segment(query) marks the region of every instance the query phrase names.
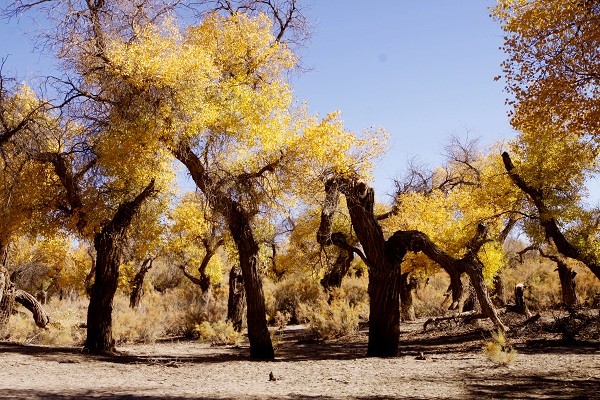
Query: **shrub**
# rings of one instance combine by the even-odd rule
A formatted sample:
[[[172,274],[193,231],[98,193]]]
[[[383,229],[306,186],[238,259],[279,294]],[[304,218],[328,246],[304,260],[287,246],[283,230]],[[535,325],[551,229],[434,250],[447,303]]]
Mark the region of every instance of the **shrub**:
[[[496,364],[503,365],[507,365],[516,359],[517,352],[509,346],[505,334],[499,330],[496,332],[492,333],[492,340],[486,341],[483,347],[484,353],[489,360]]]
[[[205,321],[195,326],[194,332],[198,337],[201,342],[210,342],[213,346],[224,345],[239,345],[243,337],[242,333],[236,331],[231,323],[222,321],[212,323]]]
[[[302,312],[307,306],[311,308],[316,304],[325,299],[325,294],[320,283],[315,280],[308,277],[297,274],[283,280],[276,285],[268,281],[265,282],[265,295],[268,315],[270,321],[274,321],[277,312],[286,313],[290,315],[289,323],[306,323],[308,316]]]
[[[335,339],[355,333],[357,331],[359,323],[359,308],[350,305],[347,299],[338,299],[332,299],[330,304],[323,302],[318,306],[310,310],[304,310],[304,313],[309,314],[309,324],[313,332],[320,338],[326,340]]]
[[[20,343],[26,343],[46,345],[79,346],[83,344],[85,337],[85,330],[82,326],[82,322],[86,320],[86,307],[85,300],[71,302],[67,300],[60,301],[54,298],[44,307],[50,318],[50,323],[44,328],[37,328],[29,311],[21,306],[17,306],[17,313],[10,318],[8,328],[9,340]]]

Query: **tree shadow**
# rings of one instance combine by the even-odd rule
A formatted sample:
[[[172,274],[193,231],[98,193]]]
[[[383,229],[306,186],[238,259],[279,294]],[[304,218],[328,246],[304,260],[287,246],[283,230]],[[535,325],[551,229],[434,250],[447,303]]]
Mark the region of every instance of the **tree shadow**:
[[[466,377],[472,382],[479,382],[474,384],[472,383],[467,386],[470,398],[518,399],[538,399],[542,398],[555,399],[599,399],[600,377],[595,377],[587,379],[573,378],[561,374],[559,375],[519,375],[508,379],[504,376],[490,376],[483,379],[476,377]]]

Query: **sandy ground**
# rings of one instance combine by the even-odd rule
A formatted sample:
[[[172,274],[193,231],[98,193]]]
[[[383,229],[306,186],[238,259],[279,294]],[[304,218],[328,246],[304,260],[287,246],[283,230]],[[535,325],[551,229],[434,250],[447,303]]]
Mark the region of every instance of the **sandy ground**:
[[[125,354],[115,357],[101,357],[82,354],[79,349],[22,345],[0,342],[0,399],[7,399],[336,399],[547,399],[600,399],[600,345],[596,342],[566,346],[553,337],[516,344],[518,352],[516,360],[507,366],[497,366],[486,358],[481,349],[482,343],[489,335],[485,329],[477,328],[423,333],[421,321],[402,324],[401,355],[396,358],[365,358],[367,339],[365,330],[350,338],[326,343],[313,341],[302,327],[294,326],[287,328],[277,350],[276,360],[266,362],[250,361],[248,344],[235,348],[218,348],[185,340],[171,340],[149,345],[129,345],[118,348]],[[269,380],[271,372],[276,380]]]

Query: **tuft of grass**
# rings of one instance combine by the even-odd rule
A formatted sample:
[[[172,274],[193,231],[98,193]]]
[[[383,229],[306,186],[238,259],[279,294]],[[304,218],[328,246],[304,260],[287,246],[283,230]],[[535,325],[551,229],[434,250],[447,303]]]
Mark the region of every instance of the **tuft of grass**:
[[[489,360],[496,364],[505,366],[515,361],[517,353],[518,352],[509,345],[505,334],[503,331],[499,330],[492,334],[491,340],[485,342],[483,348],[484,353]]]

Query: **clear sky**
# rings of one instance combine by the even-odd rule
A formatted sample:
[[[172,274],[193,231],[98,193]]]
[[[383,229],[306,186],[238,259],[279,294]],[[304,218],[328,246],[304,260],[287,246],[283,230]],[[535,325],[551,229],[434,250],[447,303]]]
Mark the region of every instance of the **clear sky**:
[[[504,55],[499,49],[503,41],[501,28],[489,15],[488,6],[493,5],[494,1],[454,0],[409,1],[405,0],[379,0],[368,2],[361,0],[322,0],[315,2],[310,13],[317,25],[310,44],[303,52],[303,60],[312,70],[296,78],[294,84],[297,97],[307,100],[312,110],[321,114],[340,109],[347,128],[357,131],[373,126],[383,126],[391,135],[391,148],[377,168],[375,184],[379,200],[385,200],[385,194],[392,191],[391,179],[404,169],[409,159],[415,157],[432,167],[440,163],[442,150],[450,135],[481,137],[483,143],[512,138],[514,134],[508,122],[502,81],[494,81],[494,76],[500,75]]]
[[[484,144],[512,138],[514,134],[508,123],[502,82],[492,80],[500,73],[502,32],[498,24],[489,17],[488,7],[494,3],[490,0],[438,0],[420,1],[398,0],[306,0],[311,6],[309,16],[316,26],[311,41],[302,51],[303,62],[310,70],[293,78],[297,98],[308,102],[311,110],[322,115],[340,109],[347,127],[356,132],[372,126],[383,127],[391,134],[391,148],[377,167],[375,185],[379,200],[386,200],[385,194],[392,191],[391,179],[401,172],[409,159],[415,157],[432,167],[441,162],[441,151],[450,135],[481,137]],[[8,57],[3,70],[28,81],[46,68],[47,60],[36,54],[22,30],[32,27],[32,21],[23,17],[19,24],[0,21],[0,57]]]

